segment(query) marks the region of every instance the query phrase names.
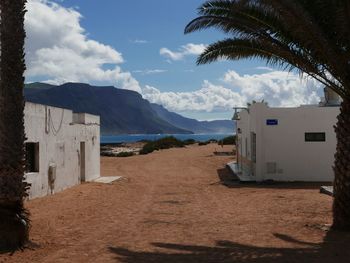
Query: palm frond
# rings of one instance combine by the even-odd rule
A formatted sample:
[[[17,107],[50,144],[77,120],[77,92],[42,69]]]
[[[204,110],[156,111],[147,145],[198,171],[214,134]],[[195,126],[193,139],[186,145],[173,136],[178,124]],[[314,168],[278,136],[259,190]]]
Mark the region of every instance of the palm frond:
[[[330,86],[343,96],[350,92],[343,87],[350,87],[350,33],[350,15],[350,4],[348,0],[333,0],[329,1],[321,0],[310,1],[306,0],[216,0],[205,2],[198,10],[199,16],[190,22],[185,29],[185,34],[209,28],[216,28],[228,34],[230,38],[213,44],[199,57],[197,62],[200,64],[212,62],[219,58],[233,59],[250,58],[258,58],[266,60],[268,64],[288,66],[286,68],[295,68],[312,76],[325,84]]]
[[[344,91],[337,80],[335,79],[330,80],[327,76],[327,69],[322,69],[323,65],[311,60],[309,56],[300,51],[291,49],[287,46],[276,45],[268,41],[248,38],[236,38],[234,39],[226,39],[209,45],[203,53],[197,58],[197,65],[211,63],[218,60],[225,59],[229,60],[252,59],[260,59],[266,62],[267,65],[278,67],[289,70],[297,70],[301,73],[305,73],[315,78],[322,83],[335,89],[339,94],[344,95]],[[322,70],[323,74],[319,74]]]

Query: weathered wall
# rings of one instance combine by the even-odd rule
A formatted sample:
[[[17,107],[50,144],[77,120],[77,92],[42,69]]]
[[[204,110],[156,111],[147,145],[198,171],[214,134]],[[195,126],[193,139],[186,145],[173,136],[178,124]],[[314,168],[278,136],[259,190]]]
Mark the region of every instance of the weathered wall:
[[[74,114],[74,122],[78,116],[83,120],[78,123],[73,122],[73,111],[31,103],[26,103],[25,112],[25,129],[27,138],[27,142],[39,142],[39,172],[26,174],[27,181],[32,184],[30,191],[30,198],[42,196],[61,191],[67,188],[75,185],[81,183],[81,142],[85,142],[85,160],[86,182],[100,177],[100,136],[99,117],[86,114]],[[49,185],[49,178],[48,174],[49,168],[53,163],[56,167],[56,177],[52,189]]]

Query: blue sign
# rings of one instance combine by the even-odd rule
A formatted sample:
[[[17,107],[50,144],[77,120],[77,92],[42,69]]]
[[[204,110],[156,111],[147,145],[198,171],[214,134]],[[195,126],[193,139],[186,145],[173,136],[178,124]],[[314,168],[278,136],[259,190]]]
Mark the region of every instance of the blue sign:
[[[267,125],[271,126],[278,125],[278,120],[276,119],[267,119],[266,121],[266,125]]]

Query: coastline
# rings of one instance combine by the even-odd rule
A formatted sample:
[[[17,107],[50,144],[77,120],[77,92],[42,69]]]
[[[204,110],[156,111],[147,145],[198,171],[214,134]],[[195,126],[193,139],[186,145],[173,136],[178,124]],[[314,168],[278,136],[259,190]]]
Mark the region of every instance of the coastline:
[[[169,136],[173,136],[178,139],[181,140],[194,139],[201,142],[207,141],[211,139],[219,140],[225,137],[234,135],[234,132],[227,134],[226,133],[220,134],[136,134],[106,135],[102,135],[101,138],[101,145],[110,144],[125,143],[136,142],[144,140],[148,140],[152,141],[160,139]]]

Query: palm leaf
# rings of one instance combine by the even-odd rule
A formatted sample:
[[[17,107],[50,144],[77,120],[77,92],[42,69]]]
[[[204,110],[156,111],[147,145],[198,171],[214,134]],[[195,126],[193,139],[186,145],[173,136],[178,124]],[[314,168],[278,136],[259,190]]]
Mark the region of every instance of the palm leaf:
[[[341,9],[339,4],[347,1],[343,0],[333,0],[331,4],[327,4],[320,0],[315,1],[299,0],[216,0],[206,2],[197,10],[200,16],[190,22],[185,29],[185,34],[209,28],[216,28],[230,35],[233,39],[213,44],[199,57],[198,64],[209,63],[217,59],[224,58],[236,60],[246,56],[252,58],[257,57],[266,60],[268,64],[281,65],[290,68],[296,68],[316,78],[323,83],[329,85],[342,96],[348,92],[343,88],[350,79],[350,67],[348,62],[350,58],[348,43],[342,33],[350,31],[349,27],[342,26],[346,20],[350,25],[349,18],[345,15],[350,11]],[[330,29],[327,23],[333,27],[340,29],[335,31]],[[321,9],[324,13],[322,19],[318,15]],[[321,2],[329,7],[329,11],[322,6]],[[339,14],[338,20],[333,18],[335,14]],[[238,42],[239,38],[243,42]]]

